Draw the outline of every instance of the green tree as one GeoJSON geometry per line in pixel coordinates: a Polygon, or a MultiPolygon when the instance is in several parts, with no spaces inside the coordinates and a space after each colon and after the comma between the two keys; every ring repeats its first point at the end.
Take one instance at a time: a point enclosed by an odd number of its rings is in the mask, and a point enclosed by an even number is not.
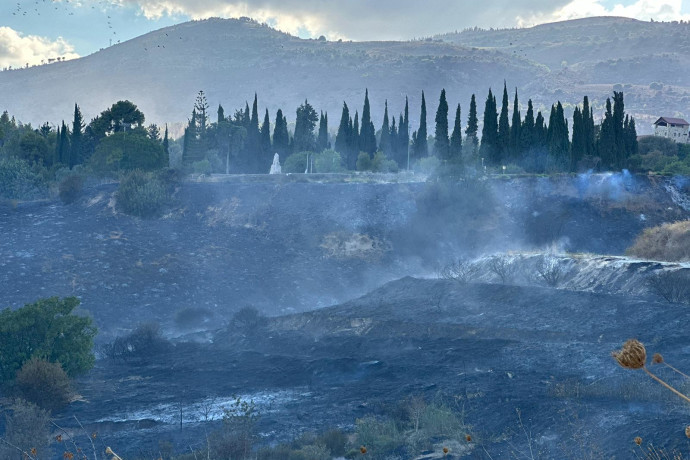
{"type": "Polygon", "coordinates": [[[535,146],[535,120],[532,100],[528,99],[528,106],[526,114],[520,130],[520,142],[518,148],[518,155],[522,156],[532,148],[535,146]]]}
{"type": "Polygon", "coordinates": [[[79,106],[75,103],[71,135],[70,139],[71,149],[70,162],[69,167],[71,168],[77,164],[83,163],[85,159],[83,141],[83,130],[85,126],[79,106]]]}
{"type": "Polygon", "coordinates": [[[28,129],[22,136],[19,144],[20,152],[20,158],[24,159],[34,164],[49,166],[52,164],[53,156],[45,137],[36,131],[28,129]]]}
{"type": "Polygon", "coordinates": [[[266,108],[263,122],[260,130],[261,144],[261,148],[264,153],[264,159],[272,161],[271,141],[270,128],[270,122],[268,109],[266,108]]]}
{"type": "Polygon", "coordinates": [[[497,120],[498,116],[495,95],[494,97],[490,88],[485,104],[480,154],[489,164],[498,165],[500,162],[500,155],[498,139],[498,124],[497,120]]]}
{"type": "Polygon", "coordinates": [[[472,147],[472,153],[476,153],[478,145],[478,119],[477,112],[476,99],[474,94],[472,94],[470,104],[468,119],[468,123],[465,130],[465,133],[468,141],[472,147]]]}
{"type": "Polygon", "coordinates": [[[584,156],[586,151],[585,142],[585,134],[583,114],[578,105],[574,110],[573,117],[572,142],[571,144],[569,170],[572,172],[577,170],[577,166],[584,156]]]}
{"type": "Polygon", "coordinates": [[[510,157],[514,159],[518,157],[521,144],[521,114],[519,109],[518,96],[518,92],[516,87],[513,106],[512,121],[510,131],[510,143],[509,147],[510,157]]]}
{"type": "MultiPolygon", "coordinates": [[[[335,141],[335,150],[345,159],[346,167],[349,169],[354,169],[354,164],[351,164],[351,158],[352,154],[351,150],[351,142],[352,135],[351,131],[352,127],[351,125],[352,121],[347,104],[343,101],[343,107],[340,121],[335,141]]],[[[356,157],[354,161],[356,162],[356,157]]]]}
{"type": "Polygon", "coordinates": [[[285,158],[289,153],[289,145],[290,141],[287,126],[287,121],[281,109],[278,109],[276,115],[274,126],[273,141],[273,150],[280,155],[281,158],[285,158]]]}
{"type": "Polygon", "coordinates": [[[601,123],[599,134],[597,141],[597,151],[601,161],[601,166],[605,169],[612,169],[616,163],[616,144],[613,112],[610,98],[607,98],[606,103],[606,108],[603,119],[601,123]]]}
{"type": "Polygon", "coordinates": [[[169,137],[168,126],[166,122],[164,136],[162,146],[163,144],[164,154],[164,167],[168,167],[170,165],[169,160],[170,157],[169,152],[169,137]]]}
{"type": "Polygon", "coordinates": [[[439,100],[439,103],[435,118],[435,131],[434,154],[441,160],[446,161],[450,159],[448,128],[448,112],[449,108],[447,102],[445,89],[442,89],[439,100]]]}
{"type": "Polygon", "coordinates": [[[556,105],[552,105],[547,135],[548,146],[550,155],[556,168],[560,170],[568,168],[570,147],[568,129],[568,125],[564,115],[562,104],[558,101],[556,105]]]}
{"type": "Polygon", "coordinates": [[[424,91],[422,91],[420,118],[420,125],[414,137],[414,151],[416,160],[428,156],[427,131],[427,120],[426,122],[427,115],[424,91]]]}
{"type": "Polygon", "coordinates": [[[319,128],[317,140],[318,151],[322,151],[328,148],[328,126],[327,113],[324,115],[323,111],[321,111],[319,121],[319,128]]]}
{"type": "Polygon", "coordinates": [[[398,127],[398,151],[396,159],[397,159],[398,166],[408,168],[409,147],[410,143],[409,126],[409,106],[408,97],[406,96],[404,113],[400,117],[398,127]]]}
{"type": "Polygon", "coordinates": [[[151,170],[157,169],[167,166],[165,153],[163,145],[158,141],[151,140],[148,136],[137,133],[120,132],[109,136],[101,141],[90,159],[90,163],[94,170],[103,173],[134,169],[151,170]]]}
{"type": "Polygon", "coordinates": [[[221,122],[225,121],[224,109],[223,108],[221,104],[219,104],[217,111],[217,123],[221,123],[221,122]]]}
{"type": "Polygon", "coordinates": [[[92,350],[96,330],[88,316],[76,316],[73,311],[80,303],[76,297],[57,298],[53,297],[39,300],[16,310],[7,309],[0,311],[0,352],[0,382],[7,382],[15,378],[17,371],[32,358],[41,358],[54,363],[60,363],[64,371],[71,377],[89,370],[94,364],[95,360],[92,350]]]}
{"type": "Polygon", "coordinates": [[[64,119],[61,126],[60,135],[58,142],[58,161],[64,165],[68,166],[71,163],[70,156],[71,151],[69,142],[70,134],[66,125],[65,126],[64,119]]]}
{"type": "Polygon", "coordinates": [[[376,152],[376,142],[375,129],[372,121],[371,120],[370,105],[368,97],[368,88],[365,92],[365,97],[362,117],[361,118],[361,130],[359,140],[359,150],[372,155],[376,152]]]}
{"type": "Polygon", "coordinates": [[[294,151],[315,151],[316,145],[316,141],[314,133],[315,126],[318,119],[318,115],[312,106],[311,106],[306,99],[303,104],[299,106],[296,112],[296,120],[293,140],[294,144],[293,147],[294,151]]]}
{"type": "Polygon", "coordinates": [[[389,121],[387,101],[386,99],[385,104],[384,116],[381,129],[380,141],[379,146],[379,150],[385,154],[387,158],[391,158],[393,156],[391,138],[391,130],[389,121]]]}
{"type": "Polygon", "coordinates": [[[508,115],[509,105],[509,101],[506,84],[504,81],[504,87],[501,110],[498,123],[498,147],[499,155],[495,164],[504,164],[509,157],[510,141],[510,128],[508,115]]]}
{"type": "Polygon", "coordinates": [[[461,107],[458,103],[456,110],[454,125],[453,131],[450,139],[449,152],[450,152],[449,157],[450,161],[457,163],[462,162],[462,138],[461,115],[461,107]]]}

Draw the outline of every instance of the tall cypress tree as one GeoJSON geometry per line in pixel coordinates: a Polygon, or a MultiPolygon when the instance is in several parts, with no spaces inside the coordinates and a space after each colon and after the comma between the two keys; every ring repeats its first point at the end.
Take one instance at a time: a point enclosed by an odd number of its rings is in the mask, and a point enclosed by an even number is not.
{"type": "Polygon", "coordinates": [[[559,100],[556,105],[552,105],[547,135],[550,156],[555,160],[556,167],[560,169],[568,167],[569,146],[568,129],[567,122],[564,115],[562,105],[559,100]]]}
{"type": "Polygon", "coordinates": [[[70,135],[63,119],[60,134],[60,146],[59,150],[60,162],[61,163],[68,166],[71,162],[70,155],[70,146],[69,141],[70,135]]]}
{"type": "Polygon", "coordinates": [[[77,164],[83,163],[84,159],[83,142],[82,143],[83,135],[83,130],[85,126],[79,106],[75,103],[74,113],[72,126],[72,130],[70,138],[71,150],[70,161],[69,165],[70,169],[77,164]]]}
{"type": "Polygon", "coordinates": [[[518,157],[524,157],[525,153],[535,146],[536,141],[535,137],[535,121],[532,100],[528,99],[528,106],[526,114],[520,130],[520,141],[518,149],[518,157]]]}
{"type": "Polygon", "coordinates": [[[404,114],[400,116],[398,127],[398,154],[397,159],[399,167],[404,168],[408,167],[409,148],[410,144],[409,121],[409,105],[408,98],[406,95],[404,114]]]}
{"type": "Polygon", "coordinates": [[[271,147],[270,124],[268,109],[266,109],[264,118],[263,123],[260,130],[260,137],[261,151],[262,149],[264,159],[272,162],[272,158],[273,156],[271,147]]]}
{"type": "Polygon", "coordinates": [[[510,157],[516,159],[519,155],[520,148],[521,142],[521,114],[519,109],[518,98],[518,92],[516,87],[513,106],[512,121],[510,132],[510,157]]]}
{"type": "Polygon", "coordinates": [[[614,121],[612,107],[610,98],[607,98],[606,103],[606,110],[600,127],[599,136],[597,142],[597,153],[601,160],[601,166],[605,169],[613,169],[616,163],[615,150],[616,149],[615,140],[614,121]]]}
{"type": "Polygon", "coordinates": [[[167,168],[168,167],[170,166],[169,155],[169,137],[168,126],[166,122],[163,141],[164,155],[164,164],[167,168]]]}
{"type": "Polygon", "coordinates": [[[618,92],[614,91],[613,112],[613,127],[615,143],[614,164],[617,170],[627,167],[626,134],[626,130],[624,124],[625,117],[623,92],[618,92]]]}
{"type": "Polygon", "coordinates": [[[479,140],[478,139],[478,119],[477,112],[476,99],[474,94],[472,94],[471,98],[468,119],[468,123],[465,132],[468,141],[472,147],[472,153],[476,153],[479,140]]]}
{"type": "Polygon", "coordinates": [[[344,160],[349,170],[350,169],[351,143],[350,141],[352,136],[351,131],[351,119],[348,106],[344,101],[340,121],[335,141],[335,149],[341,156],[344,160]]]}
{"type": "Polygon", "coordinates": [[[584,142],[584,156],[593,157],[596,155],[596,139],[592,107],[590,107],[588,97],[584,96],[583,102],[582,117],[583,122],[582,127],[584,142]]]}
{"type": "Polygon", "coordinates": [[[636,127],[635,121],[634,117],[630,117],[628,121],[628,115],[626,115],[625,131],[626,143],[626,159],[633,155],[637,154],[638,150],[638,145],[636,127]]]}
{"type": "Polygon", "coordinates": [[[534,136],[534,145],[538,148],[543,148],[547,146],[547,128],[545,125],[545,120],[541,112],[542,111],[538,111],[535,121],[534,136]]]}
{"type": "Polygon", "coordinates": [[[461,107],[458,103],[456,110],[454,125],[453,131],[450,139],[449,150],[449,158],[451,162],[458,163],[462,162],[462,138],[461,115],[461,107]]]}
{"type": "Polygon", "coordinates": [[[503,164],[509,155],[510,139],[510,128],[508,115],[509,105],[509,101],[506,84],[504,80],[504,87],[501,110],[498,123],[498,148],[500,155],[497,162],[503,164]]]}
{"type": "Polygon", "coordinates": [[[424,93],[422,90],[422,95],[420,117],[420,124],[419,128],[416,132],[414,147],[415,157],[418,159],[428,156],[427,133],[426,110],[426,106],[424,93]]]}
{"type": "Polygon", "coordinates": [[[219,124],[225,121],[224,109],[223,108],[221,104],[219,104],[217,111],[217,123],[219,124]]]}
{"type": "MultiPolygon", "coordinates": [[[[56,164],[61,162],[62,155],[61,154],[60,148],[61,144],[60,142],[61,136],[61,128],[58,124],[56,131],[56,138],[54,155],[53,164],[56,164]]],[[[3,116],[7,114],[6,110],[3,114],[3,116]]]]}
{"type": "Polygon", "coordinates": [[[351,148],[356,164],[356,159],[358,154],[361,150],[361,143],[359,119],[358,111],[356,111],[355,114],[353,125],[351,132],[352,137],[351,140],[351,148]]]}
{"type": "Polygon", "coordinates": [[[281,109],[278,109],[276,115],[274,126],[273,141],[273,149],[283,160],[289,153],[289,143],[290,141],[287,126],[287,121],[281,109]]]}
{"type": "Polygon", "coordinates": [[[370,154],[371,155],[376,152],[376,141],[375,130],[372,120],[371,122],[370,105],[368,95],[368,88],[365,92],[365,97],[362,117],[361,118],[361,128],[359,144],[359,150],[370,154]]]}
{"type": "Polygon", "coordinates": [[[493,165],[498,165],[500,162],[500,154],[498,142],[498,117],[496,103],[496,99],[493,95],[490,88],[485,105],[483,120],[482,136],[480,154],[487,162],[493,165]]]}
{"type": "Polygon", "coordinates": [[[328,146],[328,136],[327,113],[325,116],[323,111],[321,111],[319,121],[319,130],[317,139],[318,151],[324,151],[328,146]]]}
{"type": "Polygon", "coordinates": [[[399,137],[398,136],[398,132],[396,122],[396,118],[397,117],[393,116],[391,122],[389,137],[390,141],[390,148],[391,156],[390,158],[397,162],[398,160],[398,153],[399,149],[398,142],[399,137]]]}
{"type": "Polygon", "coordinates": [[[390,128],[388,112],[387,99],[385,102],[384,118],[383,119],[380,138],[379,149],[381,151],[385,154],[388,159],[392,158],[393,154],[392,149],[390,128]]]}
{"type": "Polygon", "coordinates": [[[449,150],[449,141],[448,114],[449,108],[447,102],[445,89],[442,89],[439,100],[439,104],[437,110],[435,118],[435,133],[434,152],[435,156],[444,161],[449,160],[450,151],[449,150]]]}
{"type": "Polygon", "coordinates": [[[572,173],[577,170],[577,166],[584,156],[586,151],[585,142],[585,135],[583,113],[576,105],[573,115],[573,121],[572,140],[570,152],[570,158],[569,169],[572,173]]]}

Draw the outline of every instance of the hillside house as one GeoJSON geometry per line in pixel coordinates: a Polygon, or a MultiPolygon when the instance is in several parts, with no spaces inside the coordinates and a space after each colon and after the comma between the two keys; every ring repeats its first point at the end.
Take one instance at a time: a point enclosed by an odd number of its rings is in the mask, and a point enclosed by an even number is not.
{"type": "Polygon", "coordinates": [[[686,143],[690,142],[690,138],[689,134],[690,128],[690,124],[685,119],[665,117],[660,117],[654,124],[654,135],[668,138],[679,143],[686,143]]]}

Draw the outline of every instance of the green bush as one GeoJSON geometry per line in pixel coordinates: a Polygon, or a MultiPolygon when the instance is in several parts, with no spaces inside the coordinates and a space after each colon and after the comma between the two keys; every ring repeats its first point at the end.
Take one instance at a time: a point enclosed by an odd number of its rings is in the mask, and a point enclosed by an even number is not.
{"type": "Polygon", "coordinates": [[[321,173],[335,173],[342,172],[346,170],[342,162],[342,159],[339,153],[332,149],[327,149],[315,156],[314,167],[315,171],[321,173]]]}
{"type": "Polygon", "coordinates": [[[18,370],[33,357],[40,357],[54,363],[59,362],[68,376],[73,376],[90,369],[94,364],[95,360],[92,350],[96,329],[92,325],[91,318],[73,315],[73,311],[79,304],[77,297],[68,297],[61,300],[56,297],[39,300],[16,310],[7,309],[0,311],[0,338],[0,383],[14,379],[18,370]]]}
{"type": "Polygon", "coordinates": [[[136,169],[151,170],[162,168],[168,166],[163,147],[161,143],[148,138],[145,134],[135,133],[117,132],[101,140],[90,159],[89,164],[96,173],[106,174],[123,170],[132,170],[136,169]]]}
{"type": "Polygon", "coordinates": [[[22,459],[26,458],[23,454],[19,454],[14,445],[25,452],[30,452],[35,449],[34,459],[45,459],[52,458],[49,446],[50,434],[50,413],[27,401],[19,399],[13,401],[5,415],[5,430],[3,438],[7,443],[0,443],[0,459],[22,459]]]}
{"type": "Polygon", "coordinates": [[[372,171],[372,161],[371,157],[368,153],[364,152],[360,152],[357,158],[356,165],[356,171],[372,171]]]}
{"type": "Polygon", "coordinates": [[[307,157],[313,155],[313,153],[304,151],[295,153],[287,157],[282,165],[282,172],[287,173],[304,173],[307,167],[307,157]]]}
{"type": "Polygon", "coordinates": [[[192,171],[196,174],[201,174],[210,175],[212,172],[211,162],[207,159],[202,160],[198,161],[192,163],[192,171]]]}
{"type": "Polygon", "coordinates": [[[117,208],[126,214],[147,218],[155,217],[161,214],[163,210],[170,202],[169,190],[165,183],[156,175],[138,170],[134,170],[126,174],[120,182],[116,195],[117,208]]]}
{"type": "Polygon", "coordinates": [[[70,175],[60,182],[58,189],[59,189],[59,197],[64,204],[70,204],[76,201],[83,193],[83,177],[76,175],[70,175]]]}
{"type": "Polygon", "coordinates": [[[0,197],[7,199],[30,200],[45,196],[47,189],[46,183],[40,174],[25,161],[19,159],[12,158],[0,160],[0,197]]]}
{"type": "Polygon", "coordinates": [[[432,156],[430,157],[422,158],[414,164],[413,168],[414,170],[423,174],[431,174],[436,173],[441,166],[441,161],[436,157],[432,156]]]}
{"type": "Polygon", "coordinates": [[[397,163],[393,160],[387,159],[384,153],[379,151],[374,156],[371,162],[371,170],[374,172],[389,173],[393,173],[398,172],[398,167],[397,163]]]}
{"type": "Polygon", "coordinates": [[[26,362],[18,372],[15,381],[15,386],[17,391],[22,398],[37,405],[43,409],[52,410],[57,410],[65,406],[70,402],[72,395],[69,378],[59,363],[52,363],[40,358],[34,357],[26,362]]]}

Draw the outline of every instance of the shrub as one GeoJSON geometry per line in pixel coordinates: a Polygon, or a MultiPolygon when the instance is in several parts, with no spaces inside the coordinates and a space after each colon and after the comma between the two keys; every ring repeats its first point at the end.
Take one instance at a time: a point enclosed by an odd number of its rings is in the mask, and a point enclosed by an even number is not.
{"type": "Polygon", "coordinates": [[[345,167],[342,163],[342,159],[339,153],[332,149],[328,149],[315,156],[314,165],[316,172],[323,173],[336,173],[345,171],[345,167]]]}
{"type": "Polygon", "coordinates": [[[38,356],[52,362],[59,362],[70,377],[92,368],[95,360],[92,350],[96,329],[92,325],[91,318],[73,315],[73,310],[80,304],[76,297],[68,297],[61,300],[54,296],[53,298],[43,299],[13,311],[8,308],[0,312],[0,357],[0,383],[13,379],[20,368],[33,357],[38,356]]]}
{"type": "Polygon", "coordinates": [[[126,361],[134,359],[146,362],[147,359],[168,351],[172,345],[161,334],[159,325],[155,323],[146,323],[140,325],[133,331],[125,336],[116,338],[111,344],[106,346],[103,351],[106,356],[113,359],[118,359],[126,361]]]}
{"type": "Polygon", "coordinates": [[[372,160],[369,154],[365,152],[359,152],[356,162],[356,171],[372,171],[372,160]]]}
{"type": "Polygon", "coordinates": [[[60,182],[59,187],[59,196],[61,201],[65,204],[70,204],[77,200],[82,195],[83,189],[83,177],[76,175],[70,175],[60,182]]]}
{"type": "Polygon", "coordinates": [[[287,157],[282,165],[282,171],[285,173],[304,173],[307,168],[307,157],[314,154],[311,152],[307,152],[306,151],[294,153],[287,157]]]}
{"type": "Polygon", "coordinates": [[[502,284],[506,284],[512,281],[516,271],[517,265],[512,263],[509,259],[505,256],[496,255],[491,257],[488,262],[488,266],[489,270],[493,273],[500,279],[502,284]]]}
{"type": "Polygon", "coordinates": [[[449,263],[442,268],[439,273],[440,277],[444,279],[456,281],[462,284],[470,282],[476,277],[479,272],[479,267],[470,260],[459,258],[457,261],[449,263]]]}
{"type": "Polygon", "coordinates": [[[440,160],[436,157],[430,156],[421,159],[415,163],[413,168],[414,170],[423,174],[432,174],[436,173],[441,166],[440,160]]]}
{"type": "Polygon", "coordinates": [[[537,280],[542,282],[551,287],[557,287],[562,280],[564,274],[564,270],[559,263],[559,260],[555,257],[544,255],[539,258],[535,267],[537,280]]]}
{"type": "Polygon", "coordinates": [[[635,241],[633,245],[626,252],[630,255],[646,259],[675,262],[690,260],[690,220],[664,224],[656,227],[645,229],[642,234],[635,241]]]}
{"type": "Polygon", "coordinates": [[[50,417],[49,412],[40,408],[34,404],[18,399],[13,401],[9,409],[5,414],[5,432],[3,438],[7,443],[0,443],[0,458],[7,459],[33,458],[42,460],[50,458],[49,439],[50,429],[49,431],[50,417]],[[32,453],[34,448],[36,453],[31,458],[26,455],[32,453]]]}
{"type": "Polygon", "coordinates": [[[7,199],[30,200],[46,195],[47,187],[41,175],[32,169],[28,162],[18,159],[2,159],[0,162],[0,197],[7,199]]]}
{"type": "Polygon", "coordinates": [[[126,214],[144,218],[150,218],[160,215],[170,200],[168,188],[156,175],[138,170],[134,170],[126,174],[120,182],[116,195],[117,208],[126,214]]]}
{"type": "Polygon", "coordinates": [[[233,327],[249,334],[258,332],[261,327],[265,326],[267,322],[266,317],[261,314],[255,307],[249,306],[245,306],[233,315],[232,322],[233,327]]]}
{"type": "Polygon", "coordinates": [[[223,408],[223,424],[221,429],[213,434],[211,441],[212,449],[214,452],[214,458],[231,459],[235,459],[240,460],[250,458],[255,437],[255,429],[258,419],[258,415],[253,401],[245,401],[237,397],[230,407],[223,408]]]}
{"type": "Polygon", "coordinates": [[[663,272],[651,275],[647,279],[647,285],[653,292],[671,303],[681,302],[684,303],[690,303],[690,275],[687,270],[679,270],[671,272],[663,272]]]}
{"type": "Polygon", "coordinates": [[[201,174],[210,175],[212,171],[211,162],[207,159],[202,160],[198,161],[192,163],[192,169],[195,174],[201,174]]]}
{"type": "Polygon", "coordinates": [[[35,357],[26,362],[18,372],[15,381],[15,386],[20,396],[24,399],[39,406],[44,409],[51,410],[56,410],[62,408],[70,402],[72,395],[69,378],[59,363],[52,363],[42,359],[35,357]]]}

